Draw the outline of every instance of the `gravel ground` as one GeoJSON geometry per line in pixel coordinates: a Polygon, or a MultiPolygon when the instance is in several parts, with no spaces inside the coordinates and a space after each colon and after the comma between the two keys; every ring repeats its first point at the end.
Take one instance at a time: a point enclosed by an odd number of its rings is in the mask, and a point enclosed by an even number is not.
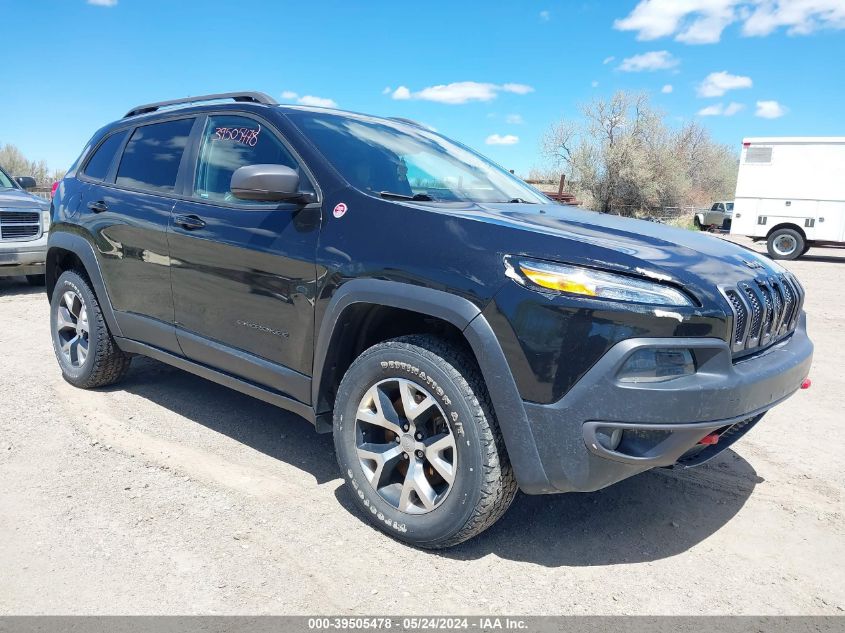
{"type": "Polygon", "coordinates": [[[810,333],[816,345],[812,387],[772,411],[756,429],[707,466],[683,472],[652,471],[596,493],[519,498],[504,519],[477,539],[440,554],[411,549],[369,528],[352,513],[349,493],[339,480],[330,437],[316,435],[307,421],[157,362],[137,358],[126,382],[115,388],[85,393],[62,381],[49,341],[47,303],[43,294],[19,280],[0,280],[0,614],[312,614],[842,614],[845,609],[845,543],[842,457],[845,329],[841,312],[845,290],[845,250],[814,250],[802,260],[788,264],[806,286],[810,333]]]}

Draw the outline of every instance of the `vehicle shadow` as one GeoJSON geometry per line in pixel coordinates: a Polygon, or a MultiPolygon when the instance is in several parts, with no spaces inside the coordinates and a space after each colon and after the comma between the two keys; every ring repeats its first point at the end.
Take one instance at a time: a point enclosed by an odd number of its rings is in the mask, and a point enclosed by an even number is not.
{"type": "Polygon", "coordinates": [[[0,297],[44,294],[45,290],[44,286],[31,286],[24,277],[0,277],[0,297]]]}
{"type": "Polygon", "coordinates": [[[118,385],[103,390],[125,391],[142,397],[173,412],[310,474],[320,484],[339,478],[331,435],[317,434],[311,424],[303,418],[262,401],[173,367],[145,357],[136,357],[126,378],[118,385]]]}
{"type": "MultiPolygon", "coordinates": [[[[828,247],[823,247],[813,248],[806,254],[793,261],[800,262],[805,262],[836,263],[845,264],[845,247],[833,246],[828,247]],[[822,253],[831,253],[829,254],[820,254],[822,253]]],[[[771,259],[766,249],[765,245],[754,244],[749,247],[759,254],[767,258],[771,259]]]]}
{"type": "Polygon", "coordinates": [[[806,254],[798,259],[797,261],[809,261],[813,262],[836,263],[845,264],[845,256],[828,256],[822,255],[806,254]]]}
{"type": "MultiPolygon", "coordinates": [[[[548,566],[592,566],[652,561],[676,555],[698,544],[725,525],[742,507],[761,479],[747,461],[730,448],[707,464],[694,470],[653,470],[597,492],[538,496],[518,495],[512,507],[496,525],[470,541],[435,554],[458,560],[472,560],[492,554],[503,558],[548,566]]],[[[112,389],[130,392],[311,475],[318,485],[339,479],[331,435],[316,435],[312,425],[302,418],[255,399],[154,360],[137,357],[127,378],[112,389]]],[[[350,513],[358,514],[347,486],[339,486],[334,493],[341,507],[350,513]]]]}
{"type": "Polygon", "coordinates": [[[502,520],[478,537],[441,554],[446,557],[463,560],[480,558],[492,553],[503,558],[553,567],[564,566],[591,566],[638,563],[658,560],[679,554],[702,542],[725,525],[743,506],[761,479],[748,462],[729,448],[712,461],[697,468],[679,470],[659,469],[644,473],[597,492],[541,496],[519,495],[502,520]]]}

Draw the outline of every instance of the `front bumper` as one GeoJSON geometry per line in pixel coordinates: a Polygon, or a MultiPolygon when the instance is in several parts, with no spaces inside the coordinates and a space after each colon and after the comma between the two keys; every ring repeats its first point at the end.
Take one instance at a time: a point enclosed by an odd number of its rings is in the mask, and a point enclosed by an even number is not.
{"type": "Polygon", "coordinates": [[[0,277],[27,275],[44,274],[48,242],[48,234],[44,233],[37,240],[0,242],[0,277]]]}
{"type": "Polygon", "coordinates": [[[806,334],[806,317],[802,314],[798,326],[790,337],[753,357],[733,363],[730,350],[725,340],[710,338],[639,338],[622,341],[610,349],[561,400],[549,405],[524,403],[529,423],[540,458],[537,473],[522,473],[519,483],[524,492],[537,493],[596,490],[653,467],[684,463],[694,466],[722,451],[756,424],[766,411],[795,392],[809,372],[814,347],[806,334]],[[645,347],[690,348],[696,357],[696,374],[660,383],[621,383],[615,377],[631,353],[645,347]],[[615,450],[610,449],[608,439],[616,428],[622,430],[621,441],[615,450]],[[701,439],[714,433],[720,435],[719,442],[712,446],[699,445],[701,439]]]}

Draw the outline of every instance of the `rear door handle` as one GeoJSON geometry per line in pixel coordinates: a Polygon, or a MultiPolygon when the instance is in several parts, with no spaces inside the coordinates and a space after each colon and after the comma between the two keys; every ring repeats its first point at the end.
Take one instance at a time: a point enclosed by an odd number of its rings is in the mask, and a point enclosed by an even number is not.
{"type": "Polygon", "coordinates": [[[97,201],[89,202],[87,206],[92,212],[96,213],[100,213],[108,210],[108,206],[103,200],[97,201]]]}
{"type": "Polygon", "coordinates": [[[187,230],[195,230],[204,228],[206,226],[206,222],[196,215],[176,215],[173,223],[187,230]]]}

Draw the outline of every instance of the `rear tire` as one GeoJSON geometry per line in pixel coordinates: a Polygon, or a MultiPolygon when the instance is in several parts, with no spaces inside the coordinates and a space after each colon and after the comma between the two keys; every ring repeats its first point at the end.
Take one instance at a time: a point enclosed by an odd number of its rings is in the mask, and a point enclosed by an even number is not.
{"type": "Polygon", "coordinates": [[[122,379],[130,367],[131,357],[119,349],[109,330],[98,301],[88,281],[76,271],[71,270],[63,272],[57,281],[51,299],[51,331],[54,350],[65,380],[77,387],[88,389],[111,385],[122,379]]]}
{"type": "Polygon", "coordinates": [[[773,259],[792,260],[796,259],[804,253],[806,244],[803,236],[796,230],[789,228],[781,228],[772,232],[767,239],[767,248],[769,256],[773,259]]]}
{"type": "Polygon", "coordinates": [[[46,282],[46,278],[44,274],[39,275],[26,275],[27,282],[31,286],[37,287],[40,286],[44,286],[46,282]]]}
{"type": "Polygon", "coordinates": [[[341,473],[351,489],[354,504],[370,523],[395,538],[418,547],[434,549],[456,545],[484,531],[502,516],[515,497],[517,487],[503,441],[482,379],[474,361],[448,342],[433,336],[407,336],[376,345],[363,352],[347,371],[338,390],[334,415],[334,442],[341,473]]]}

